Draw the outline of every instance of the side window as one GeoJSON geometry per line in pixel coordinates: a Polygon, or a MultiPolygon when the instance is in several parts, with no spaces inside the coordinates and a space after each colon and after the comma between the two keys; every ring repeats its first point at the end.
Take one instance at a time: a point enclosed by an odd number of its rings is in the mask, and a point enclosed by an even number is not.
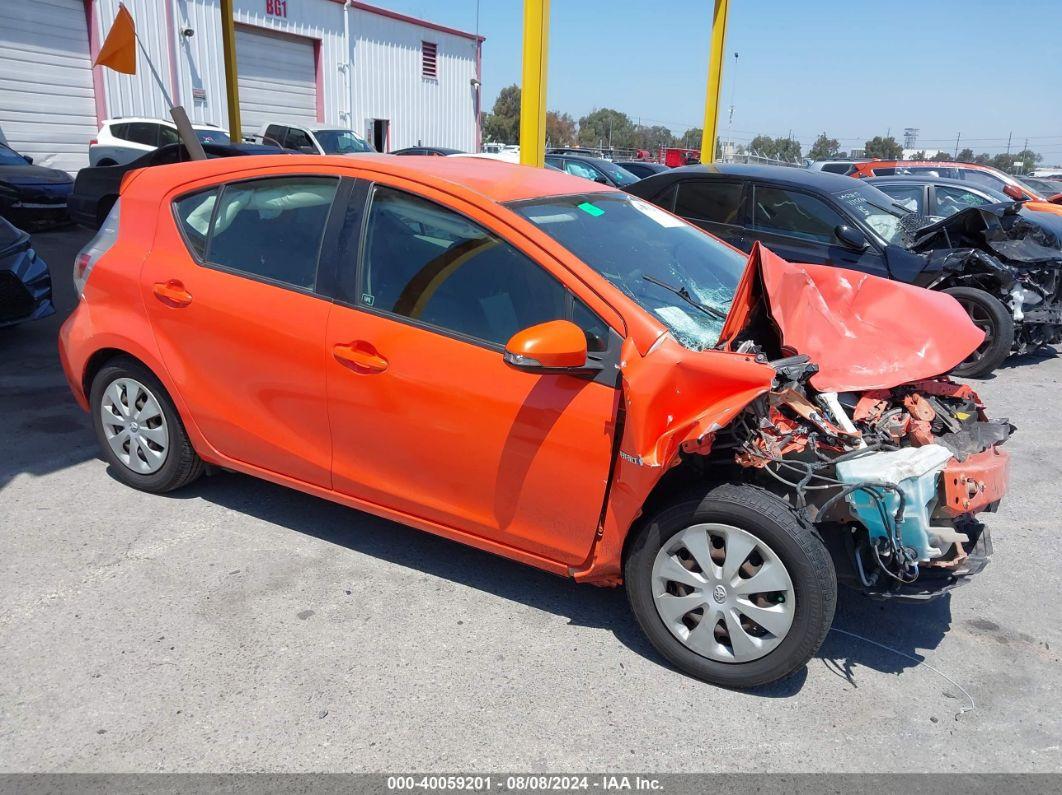
{"type": "Polygon", "coordinates": [[[690,180],[679,183],[675,207],[675,212],[682,217],[724,224],[740,224],[742,220],[743,186],[741,182],[708,180],[690,180]]]}
{"type": "MultiPolygon", "coordinates": [[[[508,243],[456,213],[431,202],[379,185],[374,191],[369,212],[359,288],[360,304],[502,346],[517,332],[542,322],[572,317],[572,296],[559,281],[508,243]]],[[[575,321],[588,333],[588,348],[602,350],[607,340],[607,328],[584,306],[575,321]]]]}
{"type": "Polygon", "coordinates": [[[938,185],[935,189],[936,193],[937,215],[947,217],[967,208],[990,204],[989,200],[967,190],[951,186],[938,185]]]}
{"type": "Polygon", "coordinates": [[[897,169],[892,167],[877,167],[870,169],[873,176],[891,176],[897,174],[897,169]]]}
{"type": "Polygon", "coordinates": [[[924,188],[920,185],[874,185],[909,211],[927,215],[924,200],[924,188]]]}
{"type": "Polygon", "coordinates": [[[128,140],[128,133],[129,123],[122,123],[120,124],[115,124],[111,126],[111,133],[113,137],[123,140],[128,140]]]}
{"type": "Polygon", "coordinates": [[[203,260],[227,269],[307,289],[315,287],[318,253],[338,180],[330,177],[282,177],[225,185],[218,199],[213,191],[182,198],[176,205],[177,215],[191,247],[203,260]]]}
{"type": "Polygon", "coordinates": [[[276,125],[268,125],[263,136],[263,143],[274,145],[280,147],[284,147],[284,136],[285,130],[282,126],[276,125]]]}
{"type": "Polygon", "coordinates": [[[211,188],[181,198],[174,203],[174,210],[179,225],[189,246],[200,259],[204,257],[209,228],[219,188],[211,188]]]}
{"type": "Polygon", "coordinates": [[[569,159],[564,161],[564,169],[570,174],[576,176],[585,178],[593,181],[598,179],[600,175],[595,168],[590,165],[574,160],[569,159]]]}
{"type": "Polygon", "coordinates": [[[295,128],[288,128],[285,146],[290,149],[300,149],[307,148],[315,153],[317,150],[309,136],[305,131],[295,128]]]}
{"type": "Polygon", "coordinates": [[[177,131],[173,128],[163,125],[159,125],[159,134],[158,145],[161,146],[178,143],[180,139],[177,131]]]}
{"type": "Polygon", "coordinates": [[[963,169],[961,172],[961,177],[975,185],[978,185],[999,191],[1003,191],[1007,183],[1002,179],[989,172],[972,169],[963,169]]]}
{"type": "Polygon", "coordinates": [[[755,208],[754,221],[756,228],[775,232],[781,234],[826,243],[834,242],[836,226],[847,223],[839,214],[819,199],[798,191],[762,186],[755,186],[755,208]]]}
{"type": "Polygon", "coordinates": [[[129,123],[125,139],[139,144],[153,146],[157,145],[159,127],[156,123],[140,122],[129,123]]]}

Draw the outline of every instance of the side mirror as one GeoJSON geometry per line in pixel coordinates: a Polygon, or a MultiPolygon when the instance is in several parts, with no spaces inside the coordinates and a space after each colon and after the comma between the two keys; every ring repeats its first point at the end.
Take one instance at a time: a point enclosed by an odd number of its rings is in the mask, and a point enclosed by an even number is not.
{"type": "Polygon", "coordinates": [[[27,164],[32,165],[34,161],[32,157],[27,155],[23,156],[27,164]]]}
{"type": "Polygon", "coordinates": [[[569,320],[554,320],[527,328],[515,334],[506,345],[504,359],[510,366],[531,372],[541,373],[582,371],[587,368],[587,344],[584,332],[569,320]]]}
{"type": "Polygon", "coordinates": [[[1019,201],[1024,201],[1028,198],[1020,188],[1011,184],[1006,184],[1003,189],[1003,193],[1012,199],[1019,201]]]}
{"type": "Polygon", "coordinates": [[[841,244],[850,249],[859,252],[865,251],[869,244],[863,232],[856,228],[843,224],[835,227],[835,234],[841,244]]]}
{"type": "Polygon", "coordinates": [[[606,177],[599,175],[593,181],[600,184],[609,184],[609,183],[606,177]]]}

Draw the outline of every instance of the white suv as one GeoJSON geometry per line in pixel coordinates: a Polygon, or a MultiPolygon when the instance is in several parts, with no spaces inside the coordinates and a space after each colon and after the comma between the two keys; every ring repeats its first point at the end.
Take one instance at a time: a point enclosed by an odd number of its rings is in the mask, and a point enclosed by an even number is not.
{"type": "MultiPolygon", "coordinates": [[[[125,164],[158,147],[178,143],[179,139],[176,127],[173,122],[161,119],[141,118],[118,118],[104,121],[99,132],[89,145],[90,166],[125,164]]],[[[227,131],[216,126],[207,124],[193,124],[193,128],[203,143],[230,144],[227,131]]]]}
{"type": "Polygon", "coordinates": [[[356,154],[376,151],[367,142],[352,131],[331,125],[307,125],[290,123],[270,122],[263,125],[255,138],[255,142],[311,154],[356,154]]]}

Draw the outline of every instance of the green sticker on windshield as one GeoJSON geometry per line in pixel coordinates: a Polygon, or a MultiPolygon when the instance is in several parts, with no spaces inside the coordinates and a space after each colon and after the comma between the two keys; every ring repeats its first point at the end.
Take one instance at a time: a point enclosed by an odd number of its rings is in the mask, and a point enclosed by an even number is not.
{"type": "Polygon", "coordinates": [[[598,217],[604,214],[604,210],[588,202],[584,202],[577,205],[578,209],[594,217],[598,217]]]}

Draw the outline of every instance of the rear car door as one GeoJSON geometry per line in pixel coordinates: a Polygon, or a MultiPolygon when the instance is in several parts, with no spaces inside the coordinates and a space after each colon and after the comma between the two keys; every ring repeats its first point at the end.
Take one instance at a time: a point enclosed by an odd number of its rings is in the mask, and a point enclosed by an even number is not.
{"type": "Polygon", "coordinates": [[[933,190],[933,216],[948,217],[963,210],[992,203],[992,200],[979,193],[961,187],[948,185],[934,185],[933,190]]]}
{"type": "Polygon", "coordinates": [[[745,235],[748,224],[747,203],[747,182],[735,179],[691,179],[678,182],[669,201],[674,203],[673,210],[676,214],[736,247],[749,252],[753,242],[745,235]]]}
{"type": "Polygon", "coordinates": [[[861,271],[888,278],[889,272],[882,251],[868,238],[868,247],[862,251],[856,251],[842,244],[835,231],[839,225],[848,225],[864,231],[859,224],[822,198],[794,188],[757,183],[753,185],[753,227],[751,236],[760,241],[772,251],[787,260],[798,263],[827,264],[861,271]]]}
{"type": "Polygon", "coordinates": [[[328,423],[322,350],[330,301],[316,294],[318,258],[340,179],[329,176],[308,175],[261,178],[190,190],[163,203],[156,242],[142,269],[143,295],[165,365],[204,437],[221,455],[297,480],[325,487],[330,486],[331,438],[328,423]]]}
{"type": "Polygon", "coordinates": [[[449,195],[395,179],[392,185],[365,186],[366,203],[353,202],[339,247],[337,300],[326,331],[326,358],[335,490],[367,502],[570,565],[583,561],[590,550],[601,513],[611,462],[619,395],[615,370],[621,338],[530,253],[485,226],[483,212],[449,195]],[[586,331],[591,356],[608,362],[598,378],[534,374],[509,367],[503,360],[504,345],[515,332],[552,319],[571,319],[586,331]]]}

